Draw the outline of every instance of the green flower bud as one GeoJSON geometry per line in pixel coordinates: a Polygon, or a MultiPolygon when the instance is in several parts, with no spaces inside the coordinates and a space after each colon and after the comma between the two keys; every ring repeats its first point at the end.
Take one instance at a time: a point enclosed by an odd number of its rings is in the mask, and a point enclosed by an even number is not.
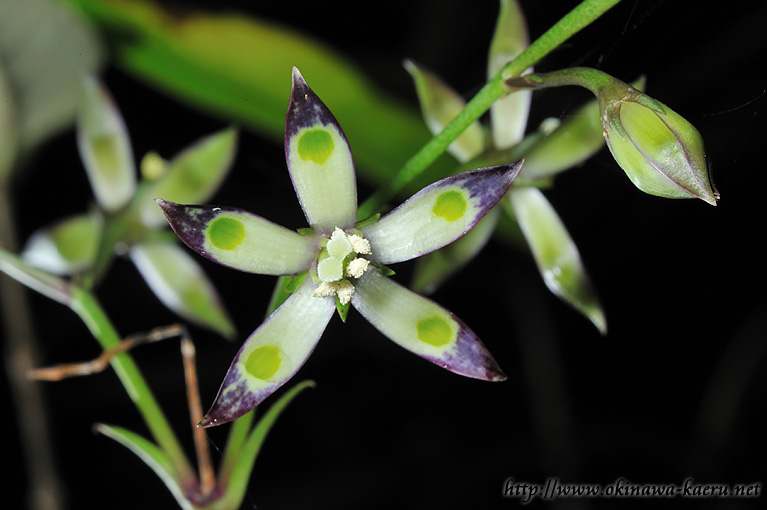
{"type": "Polygon", "coordinates": [[[668,107],[620,81],[616,80],[608,86],[600,88],[598,92],[602,123],[608,147],[619,165],[638,188],[646,193],[667,198],[688,198],[697,197],[715,206],[719,196],[711,184],[702,137],[696,128],[668,107]]]}

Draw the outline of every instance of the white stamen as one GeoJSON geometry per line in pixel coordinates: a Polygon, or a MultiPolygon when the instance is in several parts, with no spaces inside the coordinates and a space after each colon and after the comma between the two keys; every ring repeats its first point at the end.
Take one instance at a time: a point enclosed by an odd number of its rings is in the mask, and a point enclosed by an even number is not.
{"type": "Polygon", "coordinates": [[[349,303],[354,292],[355,288],[348,280],[341,280],[340,281],[330,282],[324,282],[318,286],[313,295],[313,297],[329,297],[335,295],[337,295],[341,304],[345,304],[349,303]]]}
{"type": "Polygon", "coordinates": [[[349,235],[347,238],[351,246],[355,253],[360,254],[364,254],[368,255],[372,253],[369,241],[357,235],[349,235]]]}
{"type": "Polygon", "coordinates": [[[347,266],[346,272],[347,276],[355,278],[360,278],[364,274],[368,267],[370,262],[366,259],[362,258],[357,258],[349,262],[347,266]]]}

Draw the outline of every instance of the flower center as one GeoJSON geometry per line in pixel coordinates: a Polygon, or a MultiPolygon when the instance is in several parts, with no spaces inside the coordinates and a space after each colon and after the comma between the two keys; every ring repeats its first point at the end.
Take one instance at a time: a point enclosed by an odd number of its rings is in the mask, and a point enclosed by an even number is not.
{"type": "Polygon", "coordinates": [[[347,278],[357,279],[361,277],[367,269],[370,263],[367,259],[360,257],[360,255],[371,255],[370,243],[358,234],[348,234],[339,228],[336,228],[330,238],[326,242],[319,255],[316,270],[319,286],[312,296],[319,297],[325,297],[336,295],[342,305],[348,304],[354,291],[354,286],[347,278]]]}

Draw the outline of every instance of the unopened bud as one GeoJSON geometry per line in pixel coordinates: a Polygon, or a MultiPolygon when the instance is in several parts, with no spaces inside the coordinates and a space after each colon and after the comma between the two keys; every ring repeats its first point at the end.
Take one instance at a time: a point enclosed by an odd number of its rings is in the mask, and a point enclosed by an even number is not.
{"type": "Polygon", "coordinates": [[[715,206],[719,197],[711,182],[702,137],[696,128],[670,108],[616,79],[615,83],[602,89],[598,95],[602,122],[608,146],[617,162],[636,186],[646,193],[668,198],[699,198],[715,206]]]}

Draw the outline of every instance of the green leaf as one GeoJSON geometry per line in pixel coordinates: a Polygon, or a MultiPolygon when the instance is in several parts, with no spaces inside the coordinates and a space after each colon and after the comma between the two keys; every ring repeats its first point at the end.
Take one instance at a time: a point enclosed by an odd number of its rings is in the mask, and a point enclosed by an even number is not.
{"type": "Polygon", "coordinates": [[[239,508],[241,504],[248,486],[253,467],[261,447],[268,433],[284,410],[300,392],[309,387],[315,387],[314,381],[303,381],[289,390],[274,403],[259,421],[239,451],[239,455],[232,461],[231,469],[223,469],[231,464],[225,463],[222,467],[219,479],[222,486],[226,487],[226,491],[218,503],[218,508],[239,508]]]}
{"type": "MultiPolygon", "coordinates": [[[[358,172],[362,178],[377,184],[387,182],[409,157],[431,138],[416,110],[378,88],[345,56],[332,49],[324,42],[307,36],[298,31],[242,14],[209,14],[201,11],[168,9],[147,1],[115,2],[103,0],[68,0],[82,7],[83,12],[101,28],[113,48],[116,65],[190,105],[232,120],[280,142],[282,138],[287,102],[285,87],[292,67],[296,65],[311,82],[313,89],[331,109],[342,126],[354,153],[358,172]]],[[[410,188],[411,192],[434,180],[434,175],[445,175],[450,162],[446,157],[442,165],[410,188]]]]}
{"type": "Polygon", "coordinates": [[[158,446],[137,434],[124,428],[102,424],[95,425],[96,431],[118,442],[133,452],[157,474],[175,498],[181,508],[185,510],[192,510],[195,508],[190,501],[184,497],[183,484],[177,475],[172,464],[167,456],[158,446]]]}

